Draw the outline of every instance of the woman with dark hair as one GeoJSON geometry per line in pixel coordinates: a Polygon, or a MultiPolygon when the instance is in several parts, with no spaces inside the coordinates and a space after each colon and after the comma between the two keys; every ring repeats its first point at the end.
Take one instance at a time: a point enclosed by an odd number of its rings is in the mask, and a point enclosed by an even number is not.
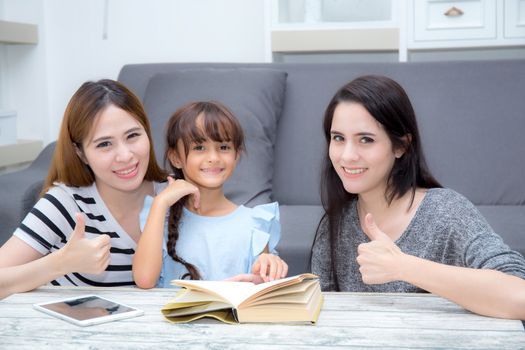
{"type": "Polygon", "coordinates": [[[135,285],[132,275],[132,258],[141,233],[139,219],[146,195],[154,195],[165,175],[156,162],[151,139],[150,125],[140,100],[122,84],[112,80],[101,80],[96,82],[86,82],[73,95],[65,111],[55,151],[42,196],[10,238],[0,249],[0,267],[9,272],[40,271],[39,276],[21,283],[9,282],[9,292],[25,291],[50,281],[54,285],[122,286],[135,285]]]}
{"type": "Polygon", "coordinates": [[[446,298],[474,312],[489,316],[520,319],[525,319],[525,260],[521,254],[511,250],[493,230],[471,202],[453,190],[443,188],[428,170],[423,154],[415,114],[409,99],[402,87],[391,79],[381,76],[362,76],[343,86],[330,101],[324,116],[324,132],[327,143],[327,152],[324,162],[321,186],[322,202],[326,212],[319,225],[313,245],[311,258],[312,272],[320,276],[322,289],[326,291],[381,292],[430,292],[446,298]]]}

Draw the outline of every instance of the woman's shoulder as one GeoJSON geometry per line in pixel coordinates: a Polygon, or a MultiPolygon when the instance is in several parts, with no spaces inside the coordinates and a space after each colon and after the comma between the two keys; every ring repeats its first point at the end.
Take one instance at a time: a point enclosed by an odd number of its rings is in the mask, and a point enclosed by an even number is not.
{"type": "Polygon", "coordinates": [[[319,222],[319,228],[326,228],[328,225],[330,220],[337,220],[344,224],[351,222],[357,219],[357,209],[356,211],[357,199],[352,199],[340,206],[339,210],[334,210],[331,216],[325,209],[321,218],[319,222]]]}
{"type": "Polygon", "coordinates": [[[81,187],[69,186],[62,183],[54,183],[53,185],[37,203],[36,206],[46,210],[50,208],[62,212],[76,213],[80,210],[88,215],[88,218],[91,215],[95,217],[110,215],[103,200],[100,196],[98,192],[95,184],[81,187]]]}
{"type": "Polygon", "coordinates": [[[426,206],[431,206],[435,209],[442,208],[445,210],[457,209],[462,207],[466,207],[471,208],[475,206],[463,195],[450,188],[432,188],[427,190],[427,193],[423,201],[426,206]]]}
{"type": "Polygon", "coordinates": [[[472,202],[468,200],[465,196],[449,188],[434,188],[428,190],[419,211],[423,212],[418,217],[423,218],[426,226],[431,222],[435,224],[440,224],[440,227],[451,229],[455,227],[458,228],[464,227],[464,225],[472,225],[484,221],[482,215],[472,202]]]}
{"type": "Polygon", "coordinates": [[[74,186],[69,186],[63,183],[55,182],[49,189],[46,193],[58,199],[77,199],[84,200],[89,202],[94,200],[93,198],[94,184],[87,186],[78,187],[74,186]]]}

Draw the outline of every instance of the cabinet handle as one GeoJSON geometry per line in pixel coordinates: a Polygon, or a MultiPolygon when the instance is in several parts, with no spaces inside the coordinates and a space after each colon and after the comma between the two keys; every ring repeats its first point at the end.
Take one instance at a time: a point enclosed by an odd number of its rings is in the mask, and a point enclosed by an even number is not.
{"type": "Polygon", "coordinates": [[[463,15],[464,13],[462,10],[454,6],[453,6],[444,13],[445,16],[450,17],[458,17],[463,15]]]}

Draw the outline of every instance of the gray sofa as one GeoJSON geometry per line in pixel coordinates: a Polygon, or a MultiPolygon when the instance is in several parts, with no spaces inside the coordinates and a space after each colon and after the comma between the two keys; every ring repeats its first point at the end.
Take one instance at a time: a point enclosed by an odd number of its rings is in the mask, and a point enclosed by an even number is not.
{"type": "MultiPolygon", "coordinates": [[[[152,123],[156,149],[160,161],[163,148],[163,128],[170,113],[184,102],[197,99],[216,99],[225,102],[239,118],[248,135],[247,153],[243,155],[238,169],[227,187],[227,194],[236,202],[254,205],[273,200],[280,202],[282,236],[278,248],[283,258],[289,263],[291,274],[307,271],[310,247],[322,210],[319,197],[320,162],[325,149],[321,126],[325,106],[338,88],[355,77],[365,74],[383,74],[397,80],[407,91],[414,105],[423,139],[423,145],[430,168],[442,184],[463,194],[477,206],[493,227],[513,249],[525,254],[525,60],[512,61],[346,64],[234,64],[179,63],[126,65],[122,68],[118,79],[137,93],[143,100],[152,123]]],[[[38,184],[33,184],[44,178],[53,147],[52,143],[27,170],[0,176],[0,191],[3,199],[0,204],[1,242],[7,239],[33,201],[38,184]]]]}

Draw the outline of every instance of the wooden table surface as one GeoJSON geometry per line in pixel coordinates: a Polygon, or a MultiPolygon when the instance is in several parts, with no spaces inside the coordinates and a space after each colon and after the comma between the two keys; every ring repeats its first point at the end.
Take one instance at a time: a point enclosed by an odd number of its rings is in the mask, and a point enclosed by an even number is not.
{"type": "Polygon", "coordinates": [[[133,288],[115,288],[49,287],[45,286],[31,292],[12,295],[0,302],[0,349],[163,349],[168,348],[207,349],[313,349],[336,348],[420,349],[424,348],[441,349],[525,349],[525,332],[521,322],[479,316],[471,313],[442,298],[425,294],[325,293],[325,301],[317,325],[248,324],[229,325],[210,320],[189,324],[176,325],[165,321],[159,310],[175,294],[173,289],[140,290],[133,288]],[[31,304],[84,294],[95,294],[145,310],[144,316],[87,327],[79,327],[34,310],[31,304]]]}

